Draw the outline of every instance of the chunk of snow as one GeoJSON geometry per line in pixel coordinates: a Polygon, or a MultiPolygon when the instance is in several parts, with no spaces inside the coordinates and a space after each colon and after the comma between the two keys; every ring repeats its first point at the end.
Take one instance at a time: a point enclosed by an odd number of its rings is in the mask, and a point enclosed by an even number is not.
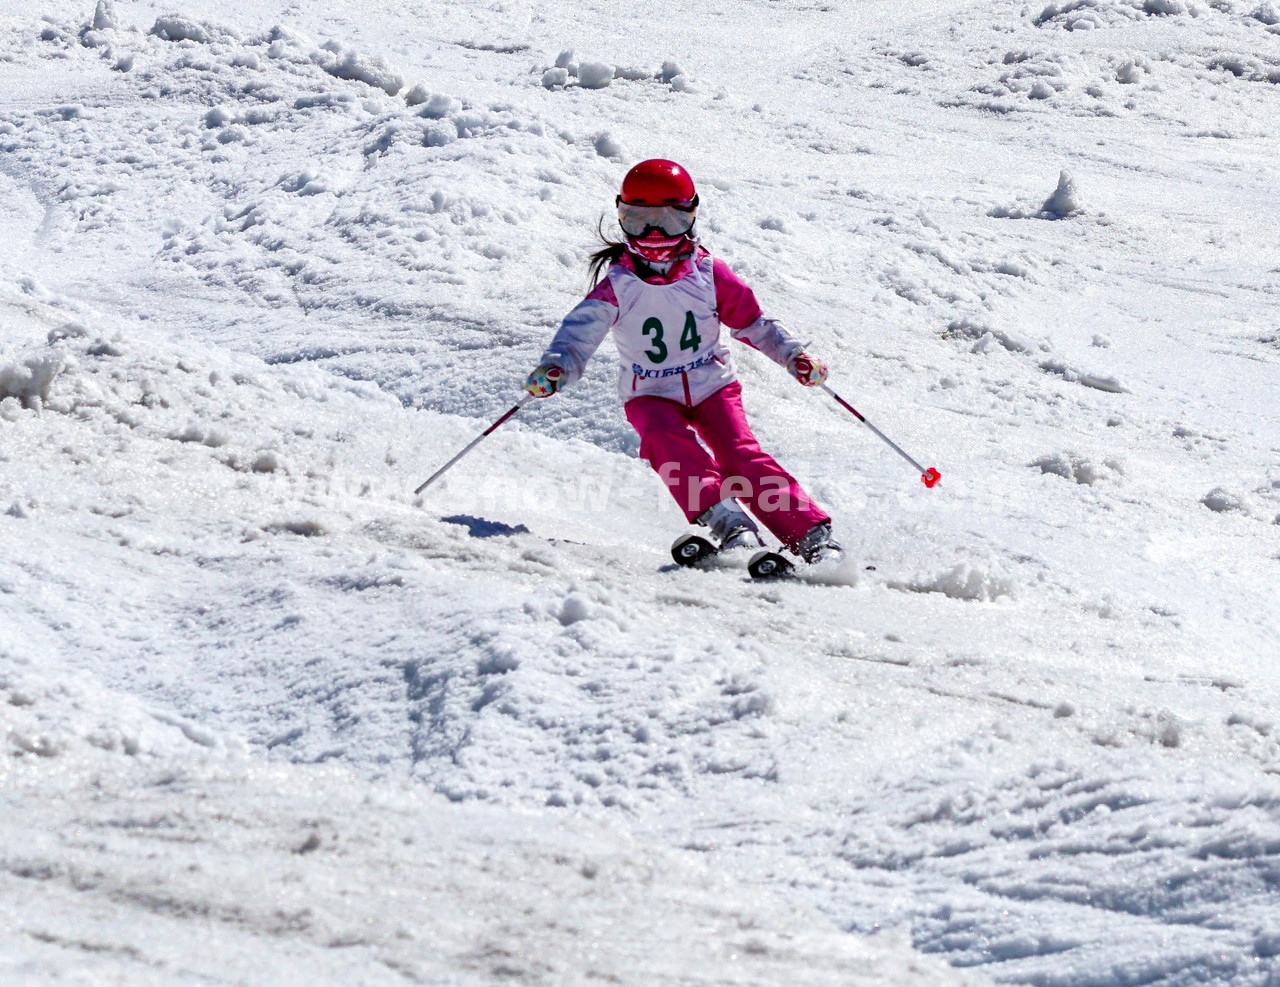
{"type": "Polygon", "coordinates": [[[267,450],[260,453],[254,460],[251,467],[253,472],[260,473],[273,473],[283,470],[283,463],[279,453],[273,450],[267,450]]]}
{"type": "Polygon", "coordinates": [[[1235,512],[1243,512],[1247,508],[1243,497],[1222,487],[1217,487],[1201,498],[1201,503],[1210,510],[1218,513],[1235,512]]]}
{"type": "Polygon", "coordinates": [[[621,159],[627,155],[623,144],[609,132],[605,131],[597,135],[593,142],[596,153],[602,157],[613,159],[621,159]]]}
{"type": "Polygon", "coordinates": [[[181,41],[191,41],[203,44],[211,42],[211,35],[207,26],[195,21],[179,16],[171,15],[157,18],[149,33],[164,40],[176,42],[181,41]]]}
{"type": "Polygon", "coordinates": [[[1085,386],[1111,393],[1128,393],[1128,389],[1117,377],[1088,374],[1078,374],[1078,382],[1085,386]]]}
{"type": "Polygon", "coordinates": [[[424,129],[423,140],[424,145],[430,147],[443,147],[456,142],[459,138],[457,127],[449,120],[436,120],[424,129]]]}
{"type": "Polygon", "coordinates": [[[1143,79],[1144,72],[1143,68],[1137,64],[1136,60],[1130,59],[1124,62],[1115,70],[1115,79],[1122,84],[1130,85],[1139,83],[1143,79]]]}
{"type": "Polygon", "coordinates": [[[563,602],[558,619],[562,625],[568,626],[589,618],[592,611],[591,605],[585,598],[578,594],[570,594],[563,602]]]}
{"type": "Polygon", "coordinates": [[[1054,192],[1044,203],[1041,210],[1042,214],[1048,217],[1059,218],[1066,218],[1081,213],[1083,209],[1077,187],[1073,177],[1067,170],[1061,170],[1058,185],[1054,192]]]}
{"type": "Polygon", "coordinates": [[[600,62],[585,62],[578,65],[578,79],[581,87],[591,89],[602,89],[611,85],[614,75],[614,66],[600,62]]]}
{"type": "Polygon", "coordinates": [[[546,70],[541,77],[541,84],[548,89],[552,89],[566,85],[569,78],[569,74],[566,68],[561,67],[557,67],[546,70]]]}
{"type": "Polygon", "coordinates": [[[204,119],[206,127],[213,129],[217,129],[225,126],[231,123],[234,119],[234,114],[230,111],[222,107],[215,107],[207,112],[204,119]]]}
{"type": "Polygon", "coordinates": [[[98,0],[92,23],[92,28],[97,31],[117,29],[118,25],[114,9],[113,0],[98,0]]]}
{"type": "Polygon", "coordinates": [[[420,102],[421,108],[419,115],[431,119],[440,119],[462,111],[463,107],[461,101],[449,95],[437,93],[432,93],[420,102]]]}
{"type": "Polygon", "coordinates": [[[1274,0],[1265,0],[1262,4],[1254,10],[1250,16],[1268,26],[1280,25],[1280,4],[1274,0]]]}
{"type": "Polygon", "coordinates": [[[197,443],[213,448],[218,448],[227,444],[228,439],[225,433],[217,429],[208,428],[192,421],[182,429],[169,434],[169,438],[184,443],[197,443]]]}
{"type": "Polygon", "coordinates": [[[0,366],[0,399],[13,398],[25,408],[38,411],[48,399],[53,380],[65,369],[65,361],[59,354],[50,353],[29,357],[19,362],[0,366]]]}
{"type": "Polygon", "coordinates": [[[80,40],[82,45],[87,48],[105,48],[115,40],[114,36],[111,32],[87,29],[81,33],[80,40]]]}

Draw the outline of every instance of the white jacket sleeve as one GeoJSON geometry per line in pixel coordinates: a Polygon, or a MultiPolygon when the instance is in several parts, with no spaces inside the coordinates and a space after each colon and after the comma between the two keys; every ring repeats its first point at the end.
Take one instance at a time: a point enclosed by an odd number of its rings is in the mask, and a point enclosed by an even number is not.
{"type": "Polygon", "coordinates": [[[743,342],[758,350],[779,364],[785,367],[792,356],[803,351],[803,345],[776,319],[762,315],[751,324],[741,329],[731,330],[730,335],[735,339],[743,342]]]}
{"type": "Polygon", "coordinates": [[[618,314],[618,307],[602,299],[588,297],[583,300],[567,315],[541,358],[541,363],[545,365],[558,365],[568,373],[565,383],[572,383],[581,378],[590,359],[616,321],[618,314]]]}

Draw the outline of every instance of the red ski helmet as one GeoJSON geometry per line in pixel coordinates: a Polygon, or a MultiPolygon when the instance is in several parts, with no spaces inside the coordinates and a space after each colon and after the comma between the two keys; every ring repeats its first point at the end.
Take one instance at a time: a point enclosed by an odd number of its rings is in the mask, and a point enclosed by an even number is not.
{"type": "Polygon", "coordinates": [[[650,159],[637,164],[625,175],[618,200],[619,204],[650,206],[675,206],[696,209],[698,197],[693,180],[682,166],[672,161],[663,159],[650,159]]]}
{"type": "Polygon", "coordinates": [[[695,186],[687,171],[675,162],[663,159],[650,159],[635,165],[624,178],[617,201],[620,222],[630,251],[649,263],[665,263],[693,252],[695,245],[693,230],[699,198],[695,186]]]}

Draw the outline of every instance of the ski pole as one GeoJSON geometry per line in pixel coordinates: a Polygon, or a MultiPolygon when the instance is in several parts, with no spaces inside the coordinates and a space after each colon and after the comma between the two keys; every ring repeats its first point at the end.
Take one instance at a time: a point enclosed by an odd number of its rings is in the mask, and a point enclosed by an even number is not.
{"type": "Polygon", "coordinates": [[[484,431],[433,474],[414,491],[415,495],[419,494],[428,487],[453,466],[485,438],[511,418],[527,403],[534,398],[532,394],[524,398],[508,410],[484,431]]]}
{"type": "Polygon", "coordinates": [[[820,386],[838,403],[866,426],[921,473],[921,479],[926,487],[932,488],[940,482],[941,474],[937,469],[931,467],[926,469],[866,418],[829,386],[823,382],[820,386]]]}

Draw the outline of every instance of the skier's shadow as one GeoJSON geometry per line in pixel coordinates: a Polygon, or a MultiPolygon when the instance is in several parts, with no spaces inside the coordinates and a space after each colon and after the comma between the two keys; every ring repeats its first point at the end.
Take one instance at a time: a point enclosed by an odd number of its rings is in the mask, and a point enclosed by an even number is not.
{"type": "Polygon", "coordinates": [[[504,523],[466,515],[456,515],[448,517],[441,518],[442,522],[466,527],[470,536],[476,538],[488,538],[531,533],[525,525],[510,526],[504,523]]]}

